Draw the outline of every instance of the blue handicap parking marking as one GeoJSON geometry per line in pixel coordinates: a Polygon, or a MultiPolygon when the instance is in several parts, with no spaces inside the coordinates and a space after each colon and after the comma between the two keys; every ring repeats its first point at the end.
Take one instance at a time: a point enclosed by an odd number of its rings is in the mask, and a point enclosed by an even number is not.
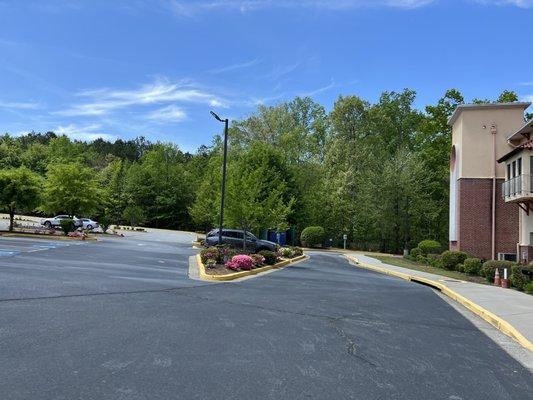
{"type": "Polygon", "coordinates": [[[5,257],[14,256],[21,253],[20,252],[20,251],[5,250],[1,249],[0,250],[0,257],[5,257]]]}

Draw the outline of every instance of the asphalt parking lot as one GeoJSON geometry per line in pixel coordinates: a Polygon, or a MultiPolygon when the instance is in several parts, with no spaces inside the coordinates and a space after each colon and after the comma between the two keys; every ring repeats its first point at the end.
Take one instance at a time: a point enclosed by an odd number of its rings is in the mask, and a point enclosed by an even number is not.
{"type": "Polygon", "coordinates": [[[308,261],[252,279],[239,282],[214,284],[188,279],[188,258],[196,252],[189,246],[193,236],[185,233],[135,233],[125,238],[108,238],[97,243],[85,242],[54,247],[36,240],[0,238],[0,249],[14,253],[0,257],[0,398],[8,400],[29,399],[435,399],[528,399],[533,393],[532,374],[516,361],[429,288],[355,268],[337,254],[313,253],[308,261]]]}

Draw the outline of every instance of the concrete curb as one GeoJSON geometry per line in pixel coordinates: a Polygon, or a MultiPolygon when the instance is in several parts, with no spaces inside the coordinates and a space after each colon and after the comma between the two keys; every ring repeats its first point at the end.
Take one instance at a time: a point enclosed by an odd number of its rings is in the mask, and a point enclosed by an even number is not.
{"type": "Polygon", "coordinates": [[[361,267],[370,270],[384,274],[397,277],[409,281],[418,282],[440,290],[444,294],[465,307],[495,327],[503,333],[517,341],[520,345],[533,352],[533,344],[519,332],[519,331],[506,321],[468,299],[457,293],[442,283],[414,275],[407,274],[368,264],[359,261],[356,257],[344,254],[346,258],[361,267]]]}
{"type": "Polygon", "coordinates": [[[196,261],[198,266],[199,276],[202,280],[211,281],[229,281],[241,278],[259,274],[273,269],[278,269],[297,262],[302,261],[308,258],[308,256],[304,255],[296,257],[290,260],[285,260],[273,265],[270,265],[248,271],[241,271],[229,274],[223,275],[216,275],[206,274],[205,267],[201,260],[200,254],[196,254],[196,261]]]}
{"type": "Polygon", "coordinates": [[[87,237],[83,240],[81,238],[64,236],[44,235],[35,234],[17,233],[12,233],[6,232],[4,233],[0,232],[0,236],[9,237],[19,237],[30,238],[43,239],[54,240],[75,241],[95,241],[99,240],[95,237],[87,237]]]}

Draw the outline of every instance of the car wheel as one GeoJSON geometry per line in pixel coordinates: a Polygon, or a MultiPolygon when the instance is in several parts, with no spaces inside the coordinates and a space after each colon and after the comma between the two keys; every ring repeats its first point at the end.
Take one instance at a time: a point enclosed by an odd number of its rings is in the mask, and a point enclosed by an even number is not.
{"type": "Polygon", "coordinates": [[[86,229],[88,230],[92,230],[93,228],[94,227],[90,224],[88,225],[87,225],[86,229]]]}
{"type": "Polygon", "coordinates": [[[45,221],[44,226],[48,229],[50,229],[52,225],[50,221],[45,221]]]}

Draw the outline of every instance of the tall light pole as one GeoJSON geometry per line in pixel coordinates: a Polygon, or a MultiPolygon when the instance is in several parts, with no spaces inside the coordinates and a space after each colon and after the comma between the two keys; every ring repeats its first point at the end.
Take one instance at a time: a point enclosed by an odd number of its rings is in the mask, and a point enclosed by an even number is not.
{"type": "Polygon", "coordinates": [[[212,111],[209,111],[215,119],[225,124],[224,133],[223,159],[223,167],[222,180],[221,195],[220,214],[219,233],[219,237],[218,244],[221,245],[222,243],[222,235],[224,214],[225,192],[226,175],[227,157],[227,147],[228,129],[229,119],[221,119],[217,114],[212,111]]]}

